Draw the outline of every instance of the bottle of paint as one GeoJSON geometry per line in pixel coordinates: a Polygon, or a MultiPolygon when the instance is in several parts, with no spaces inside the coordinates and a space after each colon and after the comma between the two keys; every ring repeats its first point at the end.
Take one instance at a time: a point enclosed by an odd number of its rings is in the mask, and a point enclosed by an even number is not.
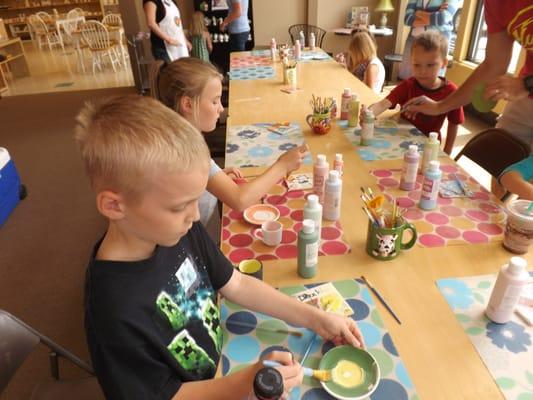
{"type": "Polygon", "coordinates": [[[342,153],[339,153],[335,154],[335,159],[333,163],[333,169],[339,172],[339,177],[342,177],[343,173],[343,166],[344,162],[343,161],[343,157],[342,153]]]}
{"type": "Polygon", "coordinates": [[[344,88],[344,90],[341,99],[341,108],[340,119],[343,120],[348,120],[349,116],[349,106],[351,98],[351,89],[349,88],[344,88]]]}
{"type": "Polygon", "coordinates": [[[299,231],[297,245],[298,249],[297,270],[299,275],[304,278],[311,278],[316,275],[318,259],[319,238],[317,230],[315,228],[315,223],[310,219],[304,219],[302,225],[302,229],[299,231]]]}
{"type": "Polygon", "coordinates": [[[333,170],[329,171],[329,175],[326,181],[325,185],[324,204],[323,215],[324,219],[331,221],[335,221],[339,219],[340,215],[341,208],[342,186],[342,181],[339,176],[339,171],[333,170]]]}
{"type": "Polygon", "coordinates": [[[361,122],[361,133],[360,146],[366,146],[370,145],[370,143],[374,136],[374,123],[375,119],[373,111],[367,108],[364,112],[363,119],[361,122]]]}
{"type": "Polygon", "coordinates": [[[359,109],[360,105],[358,97],[356,94],[352,94],[352,96],[349,103],[349,108],[348,125],[351,127],[355,127],[358,125],[359,121],[359,109]]]}
{"type": "Polygon", "coordinates": [[[314,165],[313,172],[313,193],[317,195],[320,203],[322,204],[324,200],[324,196],[325,182],[328,175],[329,168],[329,164],[326,160],[326,156],[322,154],[318,154],[314,165]]]}
{"type": "Polygon", "coordinates": [[[438,155],[440,148],[440,144],[438,140],[438,132],[430,132],[429,137],[424,144],[422,161],[421,168],[422,175],[428,167],[430,161],[438,159],[438,155]]]}
{"type": "Polygon", "coordinates": [[[332,104],[330,112],[330,117],[331,119],[335,119],[337,116],[337,103],[335,99],[332,99],[332,104]]]}
{"type": "Polygon", "coordinates": [[[303,31],[300,31],[299,33],[299,37],[301,49],[303,51],[305,47],[305,36],[303,31]]]}
{"type": "Polygon", "coordinates": [[[439,161],[434,160],[429,162],[429,165],[425,172],[424,177],[424,181],[422,187],[421,195],[419,203],[419,207],[424,210],[434,210],[437,206],[437,200],[439,191],[439,187],[442,174],[439,161]]]}
{"type": "Polygon", "coordinates": [[[274,62],[276,61],[277,53],[277,46],[276,39],[274,38],[272,38],[270,44],[270,50],[272,62],[274,62]]]}
{"type": "Polygon", "coordinates": [[[410,191],[415,189],[419,163],[420,157],[417,145],[410,145],[408,149],[404,155],[404,161],[401,178],[400,185],[400,190],[410,191]]]}
{"type": "Polygon", "coordinates": [[[266,367],[261,369],[256,373],[253,384],[253,391],[247,398],[247,400],[277,400],[282,398],[284,391],[284,384],[282,375],[277,369],[270,367],[266,367]]]}
{"type": "Polygon", "coordinates": [[[314,221],[317,232],[321,233],[322,216],[323,208],[319,201],[318,196],[314,194],[310,194],[307,198],[303,211],[303,219],[309,219],[314,221]]]}
{"type": "Polygon", "coordinates": [[[314,32],[311,32],[309,36],[309,46],[311,51],[315,50],[316,44],[316,38],[314,32]]]}
{"type": "Polygon", "coordinates": [[[301,51],[300,40],[297,39],[295,42],[294,49],[294,56],[296,60],[300,60],[301,58],[301,51]]]}
{"type": "Polygon", "coordinates": [[[511,258],[508,264],[503,265],[499,272],[490,298],[485,312],[488,318],[494,322],[502,324],[508,322],[511,318],[515,307],[520,297],[522,289],[530,280],[527,269],[527,261],[523,258],[515,256],[511,258]]]}

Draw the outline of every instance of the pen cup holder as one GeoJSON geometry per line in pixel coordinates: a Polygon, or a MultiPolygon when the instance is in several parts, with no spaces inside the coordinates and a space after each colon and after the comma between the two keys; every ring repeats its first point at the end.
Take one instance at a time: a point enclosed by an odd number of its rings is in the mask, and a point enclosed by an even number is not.
{"type": "Polygon", "coordinates": [[[322,135],[326,134],[330,131],[331,127],[331,116],[330,111],[326,113],[314,113],[306,116],[306,120],[308,124],[314,133],[322,135]]]}
{"type": "Polygon", "coordinates": [[[402,218],[398,218],[395,227],[381,227],[370,221],[369,222],[367,233],[366,250],[367,254],[376,259],[385,261],[394,259],[399,255],[400,251],[410,249],[416,242],[417,238],[417,234],[415,226],[407,222],[402,218]],[[412,236],[410,240],[406,243],[403,242],[403,236],[405,231],[410,231],[412,236]]]}

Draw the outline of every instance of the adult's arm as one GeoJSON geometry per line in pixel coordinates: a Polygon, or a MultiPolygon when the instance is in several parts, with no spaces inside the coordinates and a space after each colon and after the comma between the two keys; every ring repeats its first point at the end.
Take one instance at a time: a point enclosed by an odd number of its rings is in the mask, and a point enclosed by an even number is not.
{"type": "Polygon", "coordinates": [[[154,2],[149,1],[143,4],[147,24],[151,31],[164,41],[170,44],[177,46],[181,44],[179,41],[173,38],[168,35],[161,29],[156,21],[156,13],[157,7],[154,2]]]}
{"type": "Polygon", "coordinates": [[[242,8],[240,2],[232,2],[232,7],[229,14],[228,15],[224,20],[220,27],[222,31],[225,31],[228,25],[235,20],[239,18],[242,14],[242,8]]]}

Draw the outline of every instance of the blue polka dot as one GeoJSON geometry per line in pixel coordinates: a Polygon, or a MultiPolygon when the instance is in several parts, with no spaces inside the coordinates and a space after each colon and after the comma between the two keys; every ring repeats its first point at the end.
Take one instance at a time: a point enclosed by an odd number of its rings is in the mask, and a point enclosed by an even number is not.
{"type": "Polygon", "coordinates": [[[404,365],[400,362],[396,367],[396,375],[402,385],[403,385],[409,389],[413,388],[413,385],[411,381],[407,371],[404,365]]]}
{"type": "Polygon", "coordinates": [[[226,320],[226,327],[228,331],[234,334],[241,335],[248,334],[254,330],[258,322],[256,317],[253,313],[246,311],[239,311],[229,316],[226,320]],[[235,324],[231,324],[234,320],[236,323],[241,322],[250,326],[243,326],[235,324]]]}
{"type": "Polygon", "coordinates": [[[364,302],[370,305],[373,305],[374,303],[369,291],[366,287],[363,287],[361,293],[362,298],[364,302]]]}
{"type": "Polygon", "coordinates": [[[302,398],[302,400],[328,400],[335,399],[335,398],[328,394],[324,389],[320,388],[313,388],[305,393],[302,398]]]}
{"type": "Polygon", "coordinates": [[[223,321],[227,319],[229,311],[226,305],[225,304],[221,304],[220,309],[220,320],[223,321]]]}
{"type": "Polygon", "coordinates": [[[273,152],[273,151],[270,147],[264,146],[259,146],[261,145],[250,148],[248,151],[248,155],[251,157],[266,157],[270,156],[273,152]]]}
{"type": "Polygon", "coordinates": [[[379,158],[375,153],[371,151],[358,148],[357,151],[362,160],[367,161],[371,161],[378,160],[379,158]]]}
{"type": "Polygon", "coordinates": [[[352,299],[348,299],[347,302],[354,312],[353,319],[357,320],[355,321],[360,321],[366,318],[369,314],[369,308],[367,304],[360,300],[352,299]]]}
{"type": "Polygon", "coordinates": [[[228,343],[226,347],[226,351],[227,355],[230,359],[235,361],[239,363],[246,363],[250,362],[255,361],[258,354],[260,350],[260,346],[258,341],[255,337],[247,336],[238,336],[232,338],[228,343]]]}
{"type": "Polygon", "coordinates": [[[310,355],[318,351],[320,348],[322,341],[320,337],[317,338],[314,333],[308,330],[304,330],[302,337],[289,336],[288,342],[288,346],[295,355],[301,355],[295,358],[299,359],[302,357],[306,350],[312,338],[315,338],[311,349],[309,353],[310,355]]]}
{"type": "Polygon", "coordinates": [[[288,397],[292,400],[299,400],[301,396],[301,388],[299,387],[295,387],[291,390],[290,395],[290,397],[288,397]]]}
{"type": "Polygon", "coordinates": [[[414,136],[424,136],[424,135],[421,131],[416,128],[411,128],[409,131],[410,134],[414,136]]]}
{"type": "Polygon", "coordinates": [[[386,333],[383,337],[382,342],[385,349],[390,353],[396,356],[398,356],[398,353],[396,348],[393,342],[389,333],[386,333]]]}
{"type": "Polygon", "coordinates": [[[308,153],[304,158],[302,162],[303,164],[308,165],[312,164],[313,160],[312,161],[312,157],[310,153],[308,153]]]}
{"type": "Polygon", "coordinates": [[[395,127],[378,127],[374,129],[378,132],[379,132],[390,135],[395,135],[397,131],[397,128],[395,127]]]}
{"type": "Polygon", "coordinates": [[[359,322],[358,325],[363,335],[366,346],[369,348],[376,346],[380,343],[381,339],[381,331],[372,324],[365,322],[359,322]]]}
{"type": "Polygon", "coordinates": [[[371,400],[381,400],[385,399],[404,400],[408,400],[408,395],[404,387],[397,382],[389,379],[381,379],[377,388],[371,396],[371,400]]]}
{"type": "Polygon", "coordinates": [[[303,286],[307,289],[311,289],[315,287],[323,285],[323,281],[322,283],[310,283],[303,286]]]}
{"type": "Polygon", "coordinates": [[[274,351],[285,351],[289,352],[291,351],[287,348],[283,346],[279,346],[275,345],[277,346],[272,346],[268,347],[262,351],[259,357],[259,358],[263,358],[268,354],[274,351]]]}
{"type": "Polygon", "coordinates": [[[222,355],[222,373],[223,375],[227,375],[230,369],[231,365],[229,359],[224,355],[222,355]]]}
{"type": "Polygon", "coordinates": [[[391,147],[391,143],[389,141],[380,139],[375,139],[371,140],[371,146],[374,148],[384,149],[389,148],[391,147]]]}
{"type": "Polygon", "coordinates": [[[277,148],[282,151],[287,151],[292,149],[296,147],[297,147],[297,145],[293,143],[284,143],[277,148]]]}
{"type": "Polygon", "coordinates": [[[342,129],[344,129],[348,128],[348,121],[346,120],[337,120],[336,124],[342,129]]]}
{"type": "Polygon", "coordinates": [[[355,136],[360,136],[361,134],[361,129],[357,128],[356,128],[353,133],[354,133],[355,136]]]}

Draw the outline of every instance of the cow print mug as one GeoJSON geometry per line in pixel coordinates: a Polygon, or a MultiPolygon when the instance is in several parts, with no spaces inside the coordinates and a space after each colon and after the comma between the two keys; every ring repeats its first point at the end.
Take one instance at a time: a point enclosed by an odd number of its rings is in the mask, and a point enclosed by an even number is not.
{"type": "Polygon", "coordinates": [[[399,254],[401,250],[406,250],[412,248],[417,239],[417,233],[414,225],[405,221],[401,216],[396,222],[395,227],[381,227],[369,221],[367,235],[366,250],[369,255],[379,260],[392,260],[399,254]],[[403,242],[403,236],[405,231],[411,231],[411,239],[406,243],[403,242]]]}

